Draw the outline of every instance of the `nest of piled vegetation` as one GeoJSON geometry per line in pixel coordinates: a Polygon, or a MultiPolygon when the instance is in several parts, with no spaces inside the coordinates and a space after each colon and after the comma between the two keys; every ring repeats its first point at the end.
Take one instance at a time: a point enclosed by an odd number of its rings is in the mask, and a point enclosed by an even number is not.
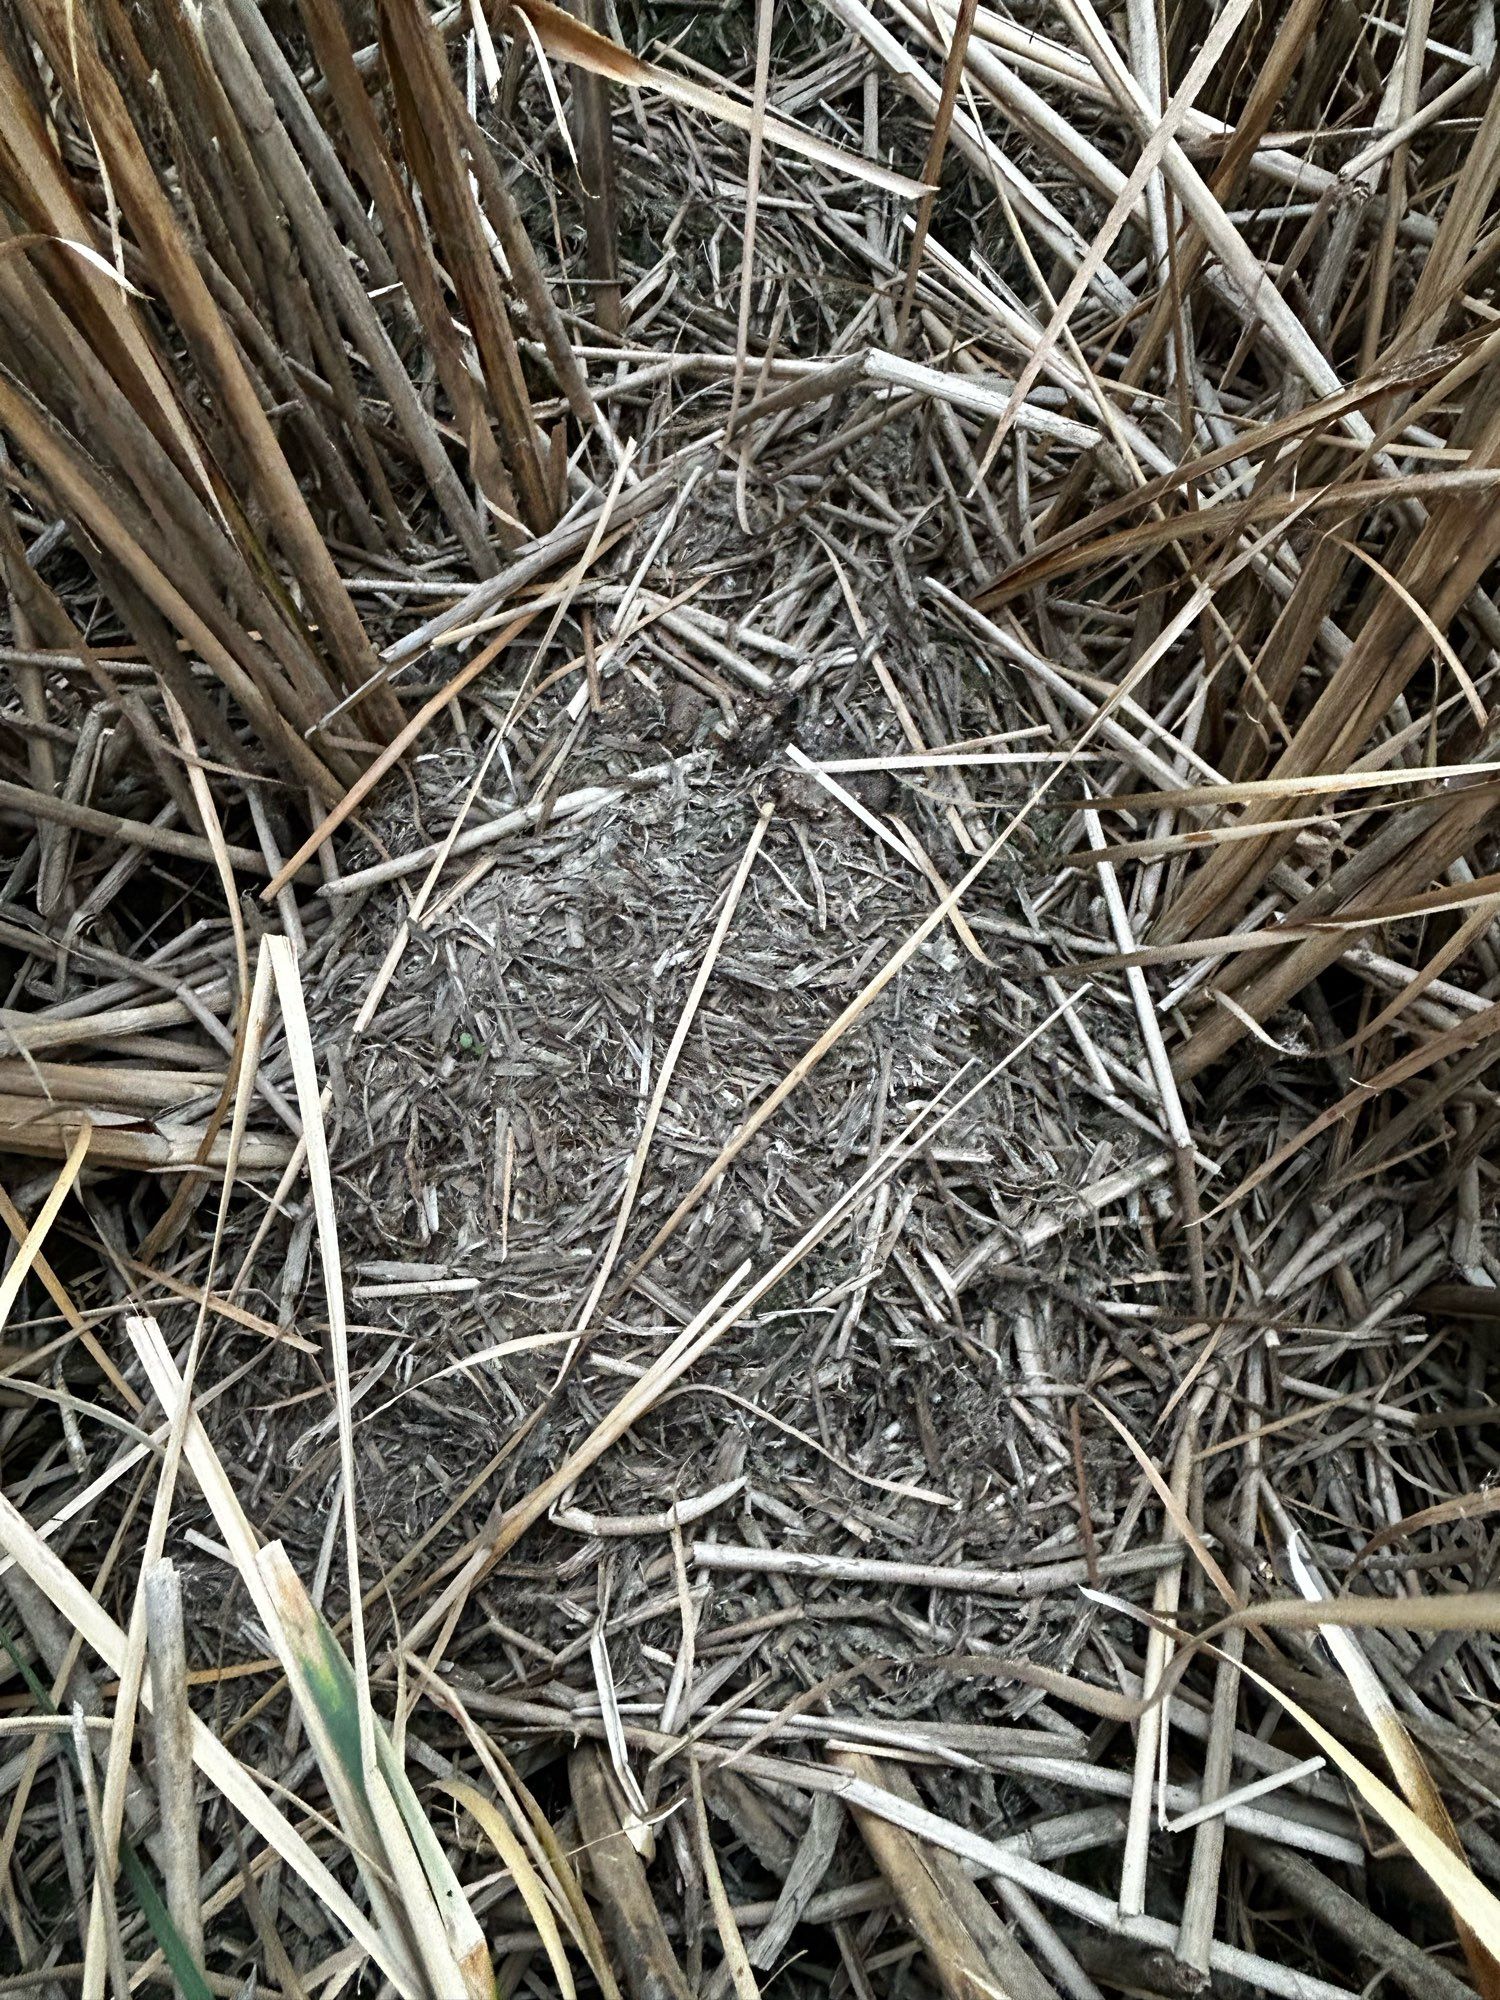
{"type": "Polygon", "coordinates": [[[1488,1352],[1500,1312],[1492,1075],[1500,1017],[1497,824],[1500,89],[1491,1],[1387,9],[948,1],[424,7],[421,0],[0,0],[0,969],[0,1995],[592,1996],[605,2000],[1098,2000],[1102,1994],[1500,1995],[1500,1751],[1488,1352]]]}

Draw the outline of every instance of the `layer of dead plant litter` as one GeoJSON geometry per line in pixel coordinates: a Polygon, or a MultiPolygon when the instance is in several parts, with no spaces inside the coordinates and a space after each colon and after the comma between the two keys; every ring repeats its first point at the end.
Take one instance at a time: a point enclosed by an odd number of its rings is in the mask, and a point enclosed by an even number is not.
{"type": "Polygon", "coordinates": [[[899,0],[423,5],[421,0],[8,0],[0,16],[0,854],[0,1220],[0,1994],[639,2000],[1098,2000],[1102,1994],[1500,1995],[1495,1495],[1497,844],[1500,91],[1493,0],[1386,7],[899,0]]]}

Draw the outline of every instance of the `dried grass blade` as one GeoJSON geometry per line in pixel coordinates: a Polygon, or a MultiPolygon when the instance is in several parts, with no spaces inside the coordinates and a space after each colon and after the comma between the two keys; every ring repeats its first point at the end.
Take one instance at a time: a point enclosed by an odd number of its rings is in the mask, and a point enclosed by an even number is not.
{"type": "MultiPolygon", "coordinates": [[[[433,1883],[427,1872],[431,1855],[420,1856],[410,1836],[410,1812],[421,1814],[355,1674],[277,1543],[262,1548],[199,1418],[189,1414],[183,1432],[184,1452],[287,1677],[386,1942],[385,1959],[406,1967],[403,1989],[421,1994],[427,1987],[488,2000],[488,1962],[476,1924],[455,1881],[433,1883]]],[[[160,1402],[175,1417],[182,1408],[183,1382],[154,1322],[134,1317],[126,1325],[160,1402]]]]}
{"type": "Polygon", "coordinates": [[[50,1229],[82,1169],[93,1135],[91,1124],[84,1118],[75,1133],[65,1162],[45,1201],[27,1230],[8,1268],[0,1279],[0,1329],[4,1328],[22,1286],[37,1260],[50,1229]]]}
{"type": "Polygon", "coordinates": [[[485,1834],[510,1873],[537,1930],[563,2000],[575,2000],[576,1989],[554,1913],[543,1884],[524,1849],[498,1809],[473,1786],[459,1779],[439,1779],[439,1787],[464,1806],[485,1834]]]}
{"type": "MultiPolygon", "coordinates": [[[[611,38],[592,30],[546,0],[515,0],[515,11],[523,14],[548,54],[624,86],[657,91],[668,98],[749,134],[755,130],[755,113],[728,94],[639,59],[611,38]]],[[[866,158],[847,152],[775,113],[764,115],[764,138],[831,170],[845,180],[864,182],[912,200],[922,195],[924,185],[866,158]]]]}
{"type": "MultiPolygon", "coordinates": [[[[1348,1682],[1391,1767],[1404,1798],[1431,1838],[1457,1858],[1463,1870],[1471,1875],[1454,1822],[1415,1743],[1398,1716],[1393,1701],[1371,1667],[1355,1637],[1335,1624],[1320,1633],[1348,1682]]],[[[1467,1921],[1464,1906],[1455,1902],[1454,1911],[1469,1967],[1482,1994],[1490,2000],[1500,1991],[1500,1930],[1483,1942],[1467,1921]]],[[[1326,1594],[1302,1551],[1300,1540],[1294,1532],[1288,1538],[1286,1554],[1295,1580],[1309,1602],[1322,1602],[1326,1594]]]]}
{"type": "Polygon", "coordinates": [[[1449,1903],[1467,1947],[1483,1953],[1484,1976],[1481,1990],[1488,1995],[1496,1989],[1490,1968],[1500,1952],[1500,1902],[1479,1880],[1465,1860],[1426,1821],[1291,1697],[1242,1661],[1237,1667],[1298,1723],[1350,1781],[1365,1803],[1385,1820],[1449,1903]]]}
{"type": "MultiPolygon", "coordinates": [[[[195,1716],[192,1721],[193,1759],[225,1798],[304,1881],[314,1894],[409,2000],[425,2000],[408,1956],[393,1953],[380,1931],[372,1924],[278,1807],[268,1800],[251,1775],[195,1716]]],[[[125,1665],[127,1646],[125,1633],[7,1499],[0,1494],[0,1547],[31,1579],[100,1659],[118,1674],[125,1665]]],[[[141,1696],[149,1711],[151,1701],[149,1688],[141,1696]]]]}

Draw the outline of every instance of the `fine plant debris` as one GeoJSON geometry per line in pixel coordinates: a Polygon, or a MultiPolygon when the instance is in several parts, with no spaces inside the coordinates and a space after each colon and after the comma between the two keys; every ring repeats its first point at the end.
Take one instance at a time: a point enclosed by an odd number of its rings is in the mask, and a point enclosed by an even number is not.
{"type": "Polygon", "coordinates": [[[1097,2000],[1109,1995],[1500,2000],[1497,1098],[1500,1025],[1500,68],[1493,1],[587,0],[0,0],[0,1996],[262,2000],[1097,2000]]]}

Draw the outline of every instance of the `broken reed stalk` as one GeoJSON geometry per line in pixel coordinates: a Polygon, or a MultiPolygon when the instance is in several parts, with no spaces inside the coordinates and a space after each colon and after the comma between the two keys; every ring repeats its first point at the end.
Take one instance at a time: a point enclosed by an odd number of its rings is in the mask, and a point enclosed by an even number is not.
{"type": "MultiPolygon", "coordinates": [[[[610,86],[602,76],[576,67],[572,73],[573,134],[578,157],[586,235],[587,271],[591,289],[592,317],[606,334],[619,334],[622,325],[619,268],[619,223],[614,142],[611,119],[610,86]]],[[[584,25],[602,34],[608,25],[605,0],[572,0],[573,10],[584,25]]]]}
{"type": "Polygon", "coordinates": [[[169,1912],[195,1967],[203,1965],[199,1829],[191,1739],[186,1650],[180,1584],[170,1557],[161,1559],[144,1578],[149,1668],[152,1692],[152,1736],[161,1809],[165,1874],[169,1912]]]}

